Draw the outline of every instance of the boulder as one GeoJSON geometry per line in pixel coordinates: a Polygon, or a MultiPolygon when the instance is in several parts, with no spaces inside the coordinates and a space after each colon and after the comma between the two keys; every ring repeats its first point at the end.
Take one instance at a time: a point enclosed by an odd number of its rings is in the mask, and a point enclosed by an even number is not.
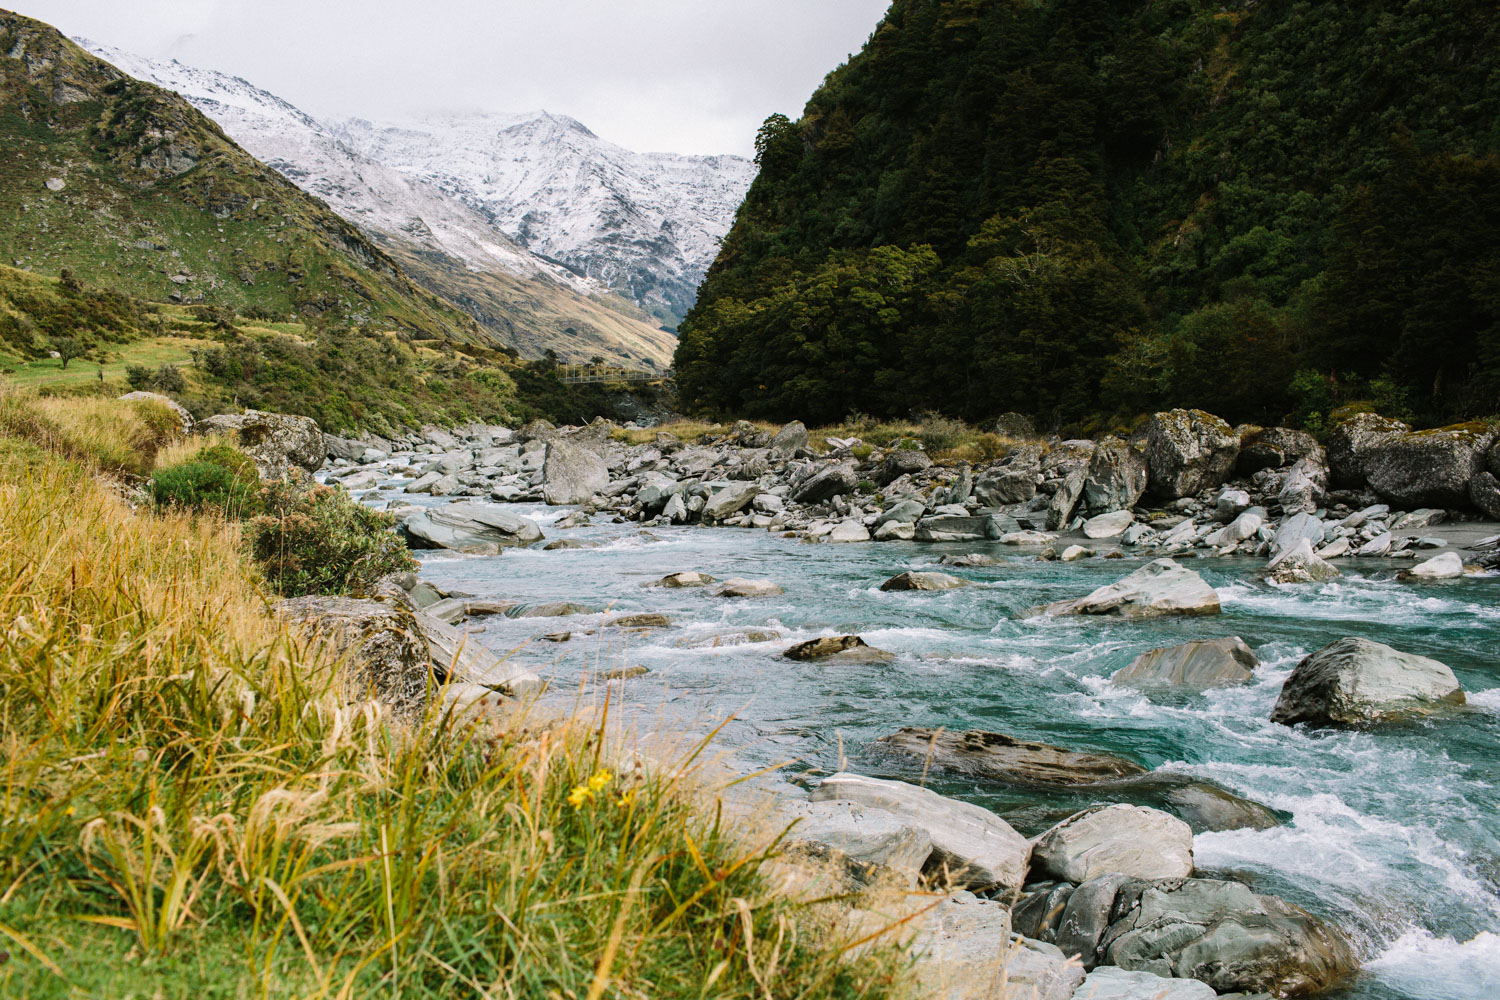
{"type": "Polygon", "coordinates": [[[883,591],[942,591],[963,588],[971,585],[969,581],[946,574],[934,572],[904,572],[888,580],[879,587],[883,591]]]}
{"type": "Polygon", "coordinates": [[[931,458],[923,451],[913,448],[896,448],[888,453],[880,468],[874,477],[875,481],[882,486],[887,485],[903,476],[923,471],[932,466],[931,458]]]}
{"type": "MultiPolygon", "coordinates": [[[[1491,520],[1500,520],[1500,478],[1487,469],[1476,474],[1470,481],[1469,495],[1472,505],[1491,520]]],[[[1493,456],[1497,453],[1497,449],[1492,449],[1489,455],[1493,456]]]]}
{"type": "Polygon", "coordinates": [[[870,807],[854,802],[825,801],[801,804],[799,817],[786,836],[787,845],[815,844],[867,864],[880,865],[904,874],[919,875],[932,851],[931,838],[922,826],[885,809],[870,807]]]}
{"type": "Polygon", "coordinates": [[[703,573],[692,571],[686,571],[670,574],[660,579],[642,584],[643,587],[658,587],[674,589],[706,587],[716,582],[715,578],[703,573]]]}
{"type": "Polygon", "coordinates": [[[741,630],[679,640],[677,644],[678,648],[717,648],[768,642],[779,640],[783,637],[781,632],[773,629],[745,629],[741,630]]]}
{"type": "Polygon", "coordinates": [[[1226,488],[1221,490],[1215,500],[1215,520],[1221,522],[1231,522],[1250,508],[1251,499],[1247,491],[1226,488]]]}
{"type": "Polygon", "coordinates": [[[1415,565],[1410,569],[1399,574],[1401,579],[1412,581],[1424,581],[1460,578],[1464,571],[1462,560],[1456,552],[1446,552],[1415,565]]]}
{"type": "Polygon", "coordinates": [[[827,536],[827,540],[831,543],[850,543],[867,542],[871,540],[871,535],[869,531],[859,520],[844,520],[836,525],[827,536]]]}
{"type": "Polygon", "coordinates": [[[589,444],[568,440],[555,440],[547,444],[542,473],[543,495],[547,503],[553,505],[582,504],[609,486],[609,474],[607,464],[598,450],[589,444]]]}
{"type": "Polygon", "coordinates": [[[1486,453],[1496,437],[1495,428],[1489,425],[1475,423],[1446,428],[1387,435],[1374,443],[1365,451],[1363,460],[1365,475],[1370,486],[1385,500],[1400,507],[1465,507],[1470,504],[1470,481],[1485,469],[1486,453]]]}
{"type": "Polygon", "coordinates": [[[1234,546],[1255,536],[1265,522],[1260,508],[1243,511],[1228,525],[1208,535],[1204,540],[1206,544],[1216,548],[1234,546]]]}
{"type": "Polygon", "coordinates": [[[1340,571],[1314,551],[1312,542],[1304,536],[1298,540],[1295,545],[1281,551],[1270,560],[1261,572],[1262,578],[1271,583],[1284,584],[1298,584],[1322,582],[1338,578],[1342,575],[1340,571]]]}
{"type": "Polygon", "coordinates": [[[1072,751],[1048,744],[1018,740],[1002,734],[982,731],[961,732],[907,727],[876,741],[884,748],[905,754],[945,769],[1023,787],[1057,788],[1087,785],[1144,773],[1146,769],[1131,761],[1111,754],[1072,751]]]}
{"type": "Polygon", "coordinates": [[[1106,437],[1098,442],[1087,470],[1083,496],[1086,509],[1095,514],[1132,510],[1146,490],[1148,476],[1146,457],[1126,442],[1114,437],[1106,437]]]}
{"type": "Polygon", "coordinates": [[[1241,446],[1236,468],[1238,474],[1247,478],[1264,469],[1279,469],[1308,457],[1321,466],[1325,461],[1325,451],[1313,435],[1306,431],[1280,427],[1253,429],[1241,437],[1241,446]]]}
{"type": "Polygon", "coordinates": [[[821,468],[799,480],[791,489],[790,498],[798,503],[809,504],[824,502],[836,496],[846,495],[852,492],[858,480],[854,467],[846,463],[834,463],[821,468]]]}
{"type": "Polygon", "coordinates": [[[1218,995],[1212,987],[1195,979],[1165,978],[1150,972],[1125,970],[1112,966],[1101,966],[1088,973],[1074,995],[1075,1000],[1215,1000],[1218,995]]]}
{"type": "Polygon", "coordinates": [[[974,496],[983,505],[992,507],[1030,501],[1036,494],[1041,462],[1041,447],[1027,443],[1011,450],[1000,464],[990,467],[979,478],[974,487],[974,496]]]}
{"type": "Polygon", "coordinates": [[[1110,679],[1113,685],[1137,688],[1167,688],[1176,690],[1199,691],[1211,688],[1244,684],[1253,679],[1253,672],[1259,664],[1258,657],[1239,636],[1225,638],[1197,640],[1171,647],[1153,649],[1140,655],[1110,679]]]}
{"type": "Polygon", "coordinates": [[[894,659],[894,654],[869,646],[862,637],[855,635],[831,636],[801,642],[784,651],[783,657],[801,662],[836,660],[844,662],[888,662],[894,659]]]}
{"type": "Polygon", "coordinates": [[[925,517],[916,526],[915,537],[917,541],[930,542],[961,542],[986,540],[989,536],[996,519],[988,516],[969,516],[948,515],[925,517]]]}
{"type": "Polygon", "coordinates": [[[1075,470],[1067,475],[1059,484],[1048,504],[1046,520],[1046,528],[1050,531],[1056,531],[1065,527],[1070,523],[1082,497],[1086,474],[1081,470],[1075,470]]]}
{"type": "Polygon", "coordinates": [[[1040,835],[1032,845],[1032,870],[1040,876],[1081,883],[1100,875],[1116,873],[1147,880],[1185,878],[1193,872],[1193,832],[1186,822],[1159,810],[1124,804],[1115,804],[1083,810],[1040,835]]]}
{"type": "Polygon", "coordinates": [[[514,604],[504,610],[505,617],[516,619],[547,618],[595,614],[600,609],[578,603],[566,601],[545,601],[514,604]]]}
{"type": "Polygon", "coordinates": [[[1217,592],[1196,573],[1166,558],[1153,561],[1114,583],[1097,589],[1083,598],[1049,604],[1040,611],[1052,615],[1109,615],[1132,618],[1148,618],[1169,615],[1193,615],[1218,614],[1221,609],[1217,592]]]}
{"type": "Polygon", "coordinates": [[[1039,915],[1048,923],[1047,936],[1065,954],[1076,956],[1084,970],[1093,969],[1099,961],[1098,946],[1111,921],[1114,901],[1119,889],[1132,878],[1128,874],[1113,872],[1095,876],[1078,885],[1067,897],[1061,910],[1054,919],[1049,912],[1039,915]]]}
{"type": "Polygon", "coordinates": [[[941,796],[931,790],[903,782],[870,778],[841,771],[824,779],[810,796],[812,801],[847,801],[890,811],[925,828],[934,847],[926,869],[927,875],[951,879],[953,884],[976,890],[1019,889],[1025,881],[1031,850],[1029,842],[1002,819],[984,808],[941,796]]]}
{"type": "Polygon", "coordinates": [[[1338,985],[1359,966],[1350,941],[1341,933],[1300,908],[1272,896],[1256,894],[1241,883],[1206,879],[1173,880],[1155,882],[1129,881],[1117,892],[1112,911],[1117,917],[1099,944],[1106,961],[1128,971],[1146,971],[1165,977],[1198,979],[1220,993],[1239,992],[1268,993],[1277,996],[1298,996],[1320,992],[1338,985]]]}
{"type": "Polygon", "coordinates": [[[1278,554],[1295,547],[1299,541],[1306,540],[1316,546],[1322,544],[1326,530],[1324,523],[1313,514],[1302,512],[1285,518],[1278,527],[1272,545],[1272,554],[1278,554]]]}
{"type": "Polygon", "coordinates": [[[1087,439],[1070,439],[1055,443],[1042,456],[1038,467],[1043,480],[1060,480],[1075,472],[1086,474],[1096,449],[1096,443],[1087,439]]]}
{"type": "Polygon", "coordinates": [[[1080,559],[1091,558],[1097,555],[1095,550],[1076,544],[1066,547],[1058,557],[1059,561],[1066,562],[1076,561],[1080,559]]]}
{"type": "Polygon", "coordinates": [[[1315,511],[1324,502],[1328,479],[1328,473],[1325,467],[1311,458],[1303,458],[1298,460],[1286,474],[1277,498],[1284,514],[1315,511]]]}
{"type": "Polygon", "coordinates": [[[1146,431],[1146,453],[1150,491],[1165,500],[1195,495],[1200,491],[1223,484],[1233,469],[1238,456],[1239,440],[1229,425],[1219,418],[1200,410],[1175,409],[1152,416],[1146,431]]]}
{"type": "Polygon", "coordinates": [[[1096,795],[1130,799],[1150,804],[1183,820],[1196,832],[1206,832],[1245,829],[1262,830],[1281,826],[1281,819],[1268,807],[1238,795],[1214,783],[1172,771],[1156,771],[1097,785],[1092,790],[1096,795]]]}
{"type": "Polygon", "coordinates": [[[1303,658],[1286,681],[1270,719],[1289,726],[1299,722],[1351,725],[1429,713],[1445,707],[1465,704],[1464,694],[1451,670],[1439,661],[1399,651],[1386,645],[1361,638],[1343,638],[1303,658]]]}
{"type": "Polygon", "coordinates": [[[805,425],[799,421],[794,421],[783,426],[770,442],[770,452],[772,457],[780,462],[794,458],[798,452],[807,448],[809,443],[809,433],[805,425]]]}
{"type": "MultiPolygon", "coordinates": [[[[191,434],[195,426],[195,420],[191,413],[178,402],[163,394],[144,391],[131,391],[118,398],[123,401],[143,401],[162,405],[172,412],[178,419],[180,430],[183,435],[191,434]]],[[[358,446],[358,450],[353,454],[340,454],[333,457],[342,457],[350,461],[357,461],[363,451],[363,446],[358,446]]],[[[328,453],[333,456],[332,448],[328,453]]]]}
{"type": "Polygon", "coordinates": [[[939,559],[939,565],[954,567],[989,567],[999,565],[1001,561],[997,557],[981,553],[970,553],[961,555],[945,555],[939,559]]]}
{"type": "Polygon", "coordinates": [[[724,581],[711,591],[713,596],[732,598],[753,598],[777,596],[784,594],[784,589],[770,580],[751,580],[737,577],[724,581]]]}
{"type": "Polygon", "coordinates": [[[1354,490],[1367,484],[1366,460],[1369,453],[1376,446],[1389,438],[1410,432],[1408,424],[1372,413],[1361,413],[1340,424],[1330,436],[1327,454],[1332,486],[1354,490]]]}
{"type": "Polygon", "coordinates": [[[1085,536],[1091,539],[1105,539],[1121,536],[1134,522],[1134,513],[1126,508],[1092,517],[1085,521],[1082,529],[1085,536]]]}
{"type": "Polygon", "coordinates": [[[910,522],[903,522],[891,520],[879,524],[873,536],[874,540],[879,541],[895,540],[904,541],[914,540],[916,532],[916,525],[910,522]]]}
{"type": "Polygon", "coordinates": [[[198,423],[196,429],[199,434],[221,434],[229,438],[252,458],[262,478],[279,479],[300,471],[313,472],[322,467],[327,457],[326,441],[316,422],[310,418],[248,409],[239,415],[223,414],[210,417],[198,423]]]}
{"type": "Polygon", "coordinates": [[[877,526],[890,522],[905,523],[915,523],[923,514],[926,507],[919,501],[907,499],[898,501],[886,507],[876,521],[877,526]]]}
{"type": "Polygon", "coordinates": [[[278,616],[333,644],[340,654],[348,656],[354,684],[372,691],[403,715],[421,715],[434,688],[445,683],[472,685],[513,695],[529,692],[541,685],[535,674],[511,662],[503,661],[463,631],[417,610],[380,601],[333,597],[299,597],[279,602],[274,608],[278,616]]]}
{"type": "Polygon", "coordinates": [[[707,499],[702,512],[705,519],[722,520],[735,514],[749,506],[760,492],[758,485],[752,482],[741,485],[735,485],[719,490],[707,499]]]}
{"type": "Polygon", "coordinates": [[[527,518],[512,514],[497,505],[475,502],[462,502],[434,508],[408,517],[401,526],[412,548],[447,549],[472,554],[498,554],[503,548],[526,546],[543,539],[543,534],[536,523],[527,518]]]}
{"type": "MultiPolygon", "coordinates": [[[[1005,904],[998,901],[979,898],[967,892],[957,892],[940,902],[928,912],[920,915],[910,943],[920,995],[938,1000],[1070,1000],[1085,974],[1075,963],[1070,963],[1055,945],[1013,936],[1005,904]]],[[[889,915],[874,915],[866,922],[878,930],[893,923],[889,915]]]]}

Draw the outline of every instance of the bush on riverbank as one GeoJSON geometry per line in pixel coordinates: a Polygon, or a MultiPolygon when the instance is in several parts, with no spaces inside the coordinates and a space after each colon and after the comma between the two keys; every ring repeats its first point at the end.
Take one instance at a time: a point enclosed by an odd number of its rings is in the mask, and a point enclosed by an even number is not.
{"type": "Polygon", "coordinates": [[[840,961],[841,937],[820,912],[770,896],[761,870],[776,841],[745,843],[693,804],[691,758],[673,766],[622,765],[594,716],[548,723],[519,716],[475,726],[433,716],[408,729],[346,685],[342,662],[327,648],[288,631],[269,616],[235,523],[181,512],[137,513],[92,478],[91,468],[9,434],[0,436],[0,574],[16,584],[0,590],[0,740],[0,927],[10,959],[0,966],[0,996],[152,996],[172,1000],[207,996],[592,997],[884,997],[901,995],[901,960],[894,951],[862,950],[857,964],[840,961]]]}
{"type": "Polygon", "coordinates": [[[256,500],[261,513],[249,518],[244,529],[249,551],[271,586],[283,595],[367,593],[382,576],[414,569],[416,564],[404,541],[393,532],[396,518],[358,503],[345,491],[324,486],[302,487],[284,482],[265,484],[256,500]]]}

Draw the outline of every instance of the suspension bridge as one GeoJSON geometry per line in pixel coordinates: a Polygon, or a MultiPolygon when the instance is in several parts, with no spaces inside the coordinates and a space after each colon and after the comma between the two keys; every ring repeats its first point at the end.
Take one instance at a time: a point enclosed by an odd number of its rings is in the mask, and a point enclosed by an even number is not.
{"type": "Polygon", "coordinates": [[[557,369],[558,380],[565,384],[577,384],[607,382],[645,382],[668,381],[673,377],[671,371],[640,370],[602,364],[580,364],[578,365],[560,365],[557,369]]]}

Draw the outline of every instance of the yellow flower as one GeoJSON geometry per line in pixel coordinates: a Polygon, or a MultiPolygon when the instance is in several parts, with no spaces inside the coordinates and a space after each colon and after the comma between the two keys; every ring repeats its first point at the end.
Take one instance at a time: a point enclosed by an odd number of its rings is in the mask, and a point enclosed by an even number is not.
{"type": "Polygon", "coordinates": [[[635,794],[635,790],[631,789],[617,796],[615,801],[615,805],[620,808],[627,808],[632,804],[635,794]]]}
{"type": "Polygon", "coordinates": [[[593,799],[594,793],[587,785],[578,785],[571,790],[567,797],[567,802],[575,808],[580,808],[587,802],[593,799]]]}
{"type": "Polygon", "coordinates": [[[613,777],[612,773],[606,769],[601,769],[588,779],[587,785],[590,790],[596,792],[602,789],[612,781],[613,777]]]}

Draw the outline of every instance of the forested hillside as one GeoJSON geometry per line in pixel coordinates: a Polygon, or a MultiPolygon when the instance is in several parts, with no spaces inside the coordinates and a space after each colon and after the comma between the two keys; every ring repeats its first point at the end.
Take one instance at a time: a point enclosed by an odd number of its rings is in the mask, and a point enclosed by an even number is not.
{"type": "Polygon", "coordinates": [[[1202,406],[1235,420],[1316,422],[1330,406],[1365,398],[1425,420],[1500,412],[1500,8],[1480,0],[1372,0],[1362,3],[1069,0],[897,0],[862,52],[829,76],[798,122],[769,118],[757,141],[760,172],[683,328],[675,366],[686,406],[828,422],[855,410],[888,416],[931,409],[974,420],[1018,410],[1052,425],[1098,423],[1168,405],[1202,406]]]}

